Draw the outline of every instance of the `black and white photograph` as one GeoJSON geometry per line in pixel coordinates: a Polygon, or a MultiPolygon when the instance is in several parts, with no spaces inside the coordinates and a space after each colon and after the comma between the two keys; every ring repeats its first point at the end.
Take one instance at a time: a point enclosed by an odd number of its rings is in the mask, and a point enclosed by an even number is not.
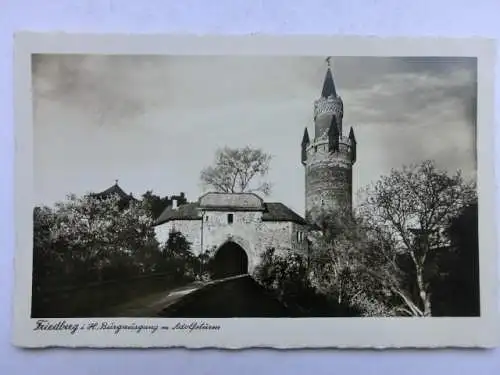
{"type": "MultiPolygon", "coordinates": [[[[478,120],[479,96],[479,59],[478,55],[429,54],[342,54],[342,49],[324,48],[325,53],[221,53],[203,54],[37,52],[30,54],[32,172],[32,198],[24,197],[31,214],[31,254],[23,256],[30,278],[29,315],[34,335],[64,333],[77,341],[80,330],[125,331],[159,331],[168,342],[168,332],[187,330],[218,336],[228,331],[225,321],[293,325],[306,329],[307,321],[346,323],[374,324],[379,319],[400,324],[446,318],[478,319],[490,316],[491,280],[484,282],[492,270],[483,270],[497,247],[480,241],[480,214],[489,209],[477,186],[489,184],[478,173],[489,173],[489,161],[481,167],[479,139],[478,120]]],[[[264,335],[256,342],[266,344],[264,335]]]]}

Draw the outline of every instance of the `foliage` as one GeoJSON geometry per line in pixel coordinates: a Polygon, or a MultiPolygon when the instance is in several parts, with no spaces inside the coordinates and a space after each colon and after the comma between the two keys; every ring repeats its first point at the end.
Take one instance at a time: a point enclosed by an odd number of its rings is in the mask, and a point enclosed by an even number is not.
{"type": "Polygon", "coordinates": [[[214,278],[215,272],[215,254],[218,247],[215,246],[211,248],[206,250],[202,253],[198,255],[197,259],[199,267],[198,275],[200,279],[206,281],[214,278]]]}
{"type": "Polygon", "coordinates": [[[303,258],[298,254],[291,253],[286,255],[276,253],[275,249],[269,249],[262,255],[262,261],[257,270],[257,277],[265,287],[277,290],[280,298],[295,298],[302,292],[308,289],[309,285],[307,277],[307,270],[306,263],[303,258]]]}
{"type": "MultiPolygon", "coordinates": [[[[365,197],[356,213],[346,209],[319,212],[316,217],[317,229],[308,233],[309,253],[307,260],[295,254],[279,256],[272,251],[266,253],[257,274],[259,281],[269,289],[276,291],[281,299],[299,301],[298,295],[321,295],[330,302],[325,305],[338,310],[338,314],[372,316],[427,316],[431,315],[464,316],[478,315],[479,309],[477,214],[476,192],[474,184],[466,182],[458,172],[452,176],[436,168],[432,162],[426,161],[418,165],[406,166],[383,177],[365,191],[365,197]]],[[[317,297],[314,302],[300,303],[318,312],[317,297]]]]}
{"type": "Polygon", "coordinates": [[[292,311],[296,311],[299,315],[306,316],[329,316],[358,315],[358,312],[353,310],[322,293],[313,285],[309,276],[308,265],[307,259],[302,255],[295,253],[277,253],[272,247],[262,255],[260,264],[256,269],[254,276],[259,283],[272,292],[292,311]]]}
{"type": "MultiPolygon", "coordinates": [[[[33,290],[32,315],[41,316],[55,309],[49,306],[55,301],[63,300],[69,293],[58,294],[53,292],[62,288],[75,288],[76,296],[84,295],[86,301],[95,300],[88,295],[91,285],[101,285],[106,290],[107,281],[119,281],[113,288],[121,294],[100,303],[102,307],[111,301],[118,302],[132,294],[117,286],[132,280],[143,280],[140,285],[148,285],[157,290],[160,285],[158,281],[169,284],[176,284],[193,279],[199,263],[197,259],[190,251],[190,243],[178,232],[171,233],[165,244],[158,244],[155,238],[153,227],[153,218],[146,198],[141,201],[131,200],[124,204],[124,200],[117,196],[100,197],[91,193],[82,197],[70,196],[64,201],[59,202],[52,207],[36,207],[33,212],[34,226],[33,241],[33,290]],[[135,278],[142,275],[147,278],[135,278]]],[[[79,306],[78,311],[86,311],[85,302],[68,299],[70,305],[56,311],[73,311],[72,307],[79,306]]]]}
{"type": "Polygon", "coordinates": [[[215,158],[214,165],[204,168],[200,174],[200,178],[203,184],[215,189],[220,192],[230,193],[245,192],[260,192],[267,196],[271,190],[271,183],[259,180],[266,176],[269,170],[272,156],[259,149],[254,149],[248,146],[243,148],[231,148],[227,147],[217,150],[215,158]]]}
{"type": "Polygon", "coordinates": [[[64,254],[57,252],[52,243],[51,238],[51,229],[55,224],[56,216],[53,212],[53,210],[47,207],[36,207],[33,212],[34,216],[33,259],[33,282],[34,286],[37,286],[45,280],[52,278],[57,274],[59,266],[62,262],[64,254]]]}
{"type": "Polygon", "coordinates": [[[169,272],[176,277],[193,277],[196,260],[189,250],[190,245],[180,233],[173,233],[165,244],[160,247],[156,240],[153,228],[153,217],[151,213],[151,201],[147,199],[140,201],[130,201],[126,206],[117,195],[104,198],[89,194],[80,197],[69,195],[65,201],[56,203],[54,207],[35,207],[34,212],[34,253],[33,282],[35,289],[60,286],[76,285],[109,280],[117,280],[158,272],[169,272]]]}
{"type": "Polygon", "coordinates": [[[446,231],[449,222],[460,214],[463,208],[476,199],[475,185],[465,181],[459,172],[452,176],[443,171],[438,170],[432,161],[425,161],[418,165],[405,166],[400,170],[392,170],[390,174],[382,178],[366,191],[366,198],[359,211],[370,245],[370,255],[379,266],[374,273],[385,285],[388,293],[398,296],[405,307],[401,307],[408,315],[427,316],[432,315],[431,298],[431,286],[434,279],[439,276],[439,255],[449,250],[451,244],[446,231]]]}
{"type": "Polygon", "coordinates": [[[479,281],[478,205],[476,200],[463,209],[459,215],[451,220],[447,230],[451,245],[450,251],[443,253],[438,260],[440,268],[440,277],[434,279],[431,287],[433,291],[432,297],[433,315],[440,316],[480,316],[479,281]]]}
{"type": "MultiPolygon", "coordinates": [[[[264,253],[255,273],[256,279],[288,306],[293,306],[301,316],[479,316],[479,294],[477,198],[474,184],[466,182],[458,172],[452,176],[436,168],[432,162],[427,162],[393,170],[366,190],[364,199],[356,212],[347,209],[319,212],[317,218],[318,227],[308,235],[309,251],[307,256],[291,252],[281,254],[270,248],[264,253]]],[[[81,197],[71,196],[52,207],[36,207],[33,212],[34,223],[33,290],[35,301],[41,289],[59,286],[75,286],[108,280],[121,280],[138,275],[166,273],[178,281],[212,278],[214,269],[214,248],[196,256],[191,251],[191,243],[179,232],[171,232],[165,244],[157,244],[152,225],[167,199],[146,191],[141,201],[131,200],[126,204],[117,196],[101,198],[89,194],[81,197]]],[[[205,183],[210,175],[220,191],[252,191],[253,176],[265,176],[271,159],[260,151],[244,151],[227,152],[213,168],[205,170],[205,183]],[[237,155],[238,162],[230,162],[230,155],[237,155]],[[246,173],[241,165],[250,166],[246,173]]]]}
{"type": "Polygon", "coordinates": [[[390,273],[385,269],[385,264],[373,254],[373,249],[377,244],[370,241],[358,222],[352,221],[352,225],[344,227],[341,231],[335,230],[330,230],[318,235],[312,235],[310,265],[312,282],[318,291],[335,299],[339,305],[346,305],[357,311],[364,316],[391,316],[396,314],[390,300],[391,295],[385,284],[390,277],[390,273]]]}
{"type": "Polygon", "coordinates": [[[182,192],[180,196],[171,196],[170,198],[167,196],[162,197],[158,195],[153,193],[153,191],[149,190],[142,195],[142,203],[144,208],[149,212],[153,219],[157,219],[162,213],[168,205],[169,206],[172,202],[172,198],[176,199],[179,206],[187,203],[187,200],[182,192]]]}
{"type": "Polygon", "coordinates": [[[118,196],[101,199],[91,195],[80,197],[72,195],[66,201],[56,203],[55,208],[39,207],[34,210],[34,271],[37,275],[37,282],[53,284],[64,282],[73,284],[110,279],[118,276],[122,277],[154,271],[158,253],[151,218],[139,202],[132,201],[124,208],[118,196]]]}
{"type": "Polygon", "coordinates": [[[161,247],[162,259],[160,263],[160,269],[172,275],[175,280],[187,279],[188,280],[194,280],[197,274],[199,274],[199,260],[191,251],[191,244],[180,231],[171,231],[165,244],[161,247]]]}
{"type": "Polygon", "coordinates": [[[163,197],[163,198],[155,194],[151,191],[148,191],[142,195],[143,205],[144,203],[144,208],[148,210],[154,219],[158,218],[167,206],[169,205],[170,201],[168,196],[163,197]]]}

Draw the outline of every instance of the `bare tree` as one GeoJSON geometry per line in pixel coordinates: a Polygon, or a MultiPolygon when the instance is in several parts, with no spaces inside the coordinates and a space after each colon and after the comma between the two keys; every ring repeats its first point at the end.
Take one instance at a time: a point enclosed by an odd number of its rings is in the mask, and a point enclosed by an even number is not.
{"type": "Polygon", "coordinates": [[[360,212],[365,222],[370,229],[372,239],[381,244],[379,253],[385,260],[383,269],[387,271],[391,289],[404,300],[410,315],[430,316],[432,312],[430,282],[437,253],[447,248],[450,244],[445,230],[452,219],[459,215],[462,209],[476,199],[475,185],[465,181],[459,172],[452,176],[443,171],[437,170],[433,162],[426,161],[420,164],[404,167],[400,170],[393,170],[367,190],[366,201],[360,206],[360,212]],[[409,272],[405,271],[405,265],[401,261],[405,256],[414,269],[409,272]],[[415,294],[407,290],[416,287],[415,294]],[[401,289],[405,281],[409,285],[401,289]]]}
{"type": "Polygon", "coordinates": [[[245,192],[260,192],[267,196],[271,190],[271,183],[262,180],[268,173],[272,156],[259,149],[254,149],[248,146],[243,148],[231,148],[227,147],[217,150],[214,163],[213,165],[203,169],[200,174],[200,178],[203,184],[215,189],[220,192],[232,193],[245,192]]]}

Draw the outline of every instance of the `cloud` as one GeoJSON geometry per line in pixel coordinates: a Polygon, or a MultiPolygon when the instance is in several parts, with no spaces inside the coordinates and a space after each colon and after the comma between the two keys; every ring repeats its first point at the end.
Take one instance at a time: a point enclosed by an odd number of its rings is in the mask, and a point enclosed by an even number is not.
{"type": "MultiPolygon", "coordinates": [[[[275,187],[272,200],[283,201],[299,212],[303,211],[304,173],[300,160],[300,143],[304,127],[308,127],[313,137],[313,101],[319,96],[325,72],[324,57],[140,56],[70,55],[36,55],[33,60],[33,78],[35,98],[35,180],[38,202],[51,202],[63,198],[65,193],[104,189],[117,178],[126,190],[139,194],[150,188],[165,195],[184,190],[192,200],[198,196],[198,173],[212,158],[216,148],[227,144],[235,146],[249,144],[261,147],[275,156],[270,177],[275,187]]],[[[344,129],[354,126],[358,143],[358,161],[355,167],[355,186],[360,188],[395,166],[434,157],[440,166],[453,170],[459,168],[471,176],[475,174],[474,141],[476,109],[475,60],[466,58],[342,57],[333,60],[335,83],[345,105],[344,129]]]]}
{"type": "Polygon", "coordinates": [[[347,78],[351,70],[360,71],[371,78],[347,82],[341,94],[344,99],[346,124],[353,124],[358,135],[358,141],[363,138],[374,141],[369,144],[360,145],[360,164],[365,161],[378,166],[371,171],[368,165],[361,167],[363,172],[358,181],[361,185],[367,184],[398,164],[408,164],[417,162],[425,158],[436,160],[437,164],[451,171],[463,169],[467,177],[475,178],[475,148],[476,90],[475,59],[444,59],[368,58],[358,60],[357,64],[343,67],[345,75],[338,69],[337,76],[347,78]]]}

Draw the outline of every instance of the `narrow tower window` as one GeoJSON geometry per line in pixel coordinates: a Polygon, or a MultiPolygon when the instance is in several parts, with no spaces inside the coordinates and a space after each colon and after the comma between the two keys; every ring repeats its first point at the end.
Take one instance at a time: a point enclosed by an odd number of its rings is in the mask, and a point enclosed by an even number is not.
{"type": "Polygon", "coordinates": [[[227,217],[228,224],[232,224],[233,222],[233,214],[228,214],[227,217]]]}
{"type": "Polygon", "coordinates": [[[303,241],[303,232],[298,231],[297,234],[297,242],[300,243],[303,241]]]}

